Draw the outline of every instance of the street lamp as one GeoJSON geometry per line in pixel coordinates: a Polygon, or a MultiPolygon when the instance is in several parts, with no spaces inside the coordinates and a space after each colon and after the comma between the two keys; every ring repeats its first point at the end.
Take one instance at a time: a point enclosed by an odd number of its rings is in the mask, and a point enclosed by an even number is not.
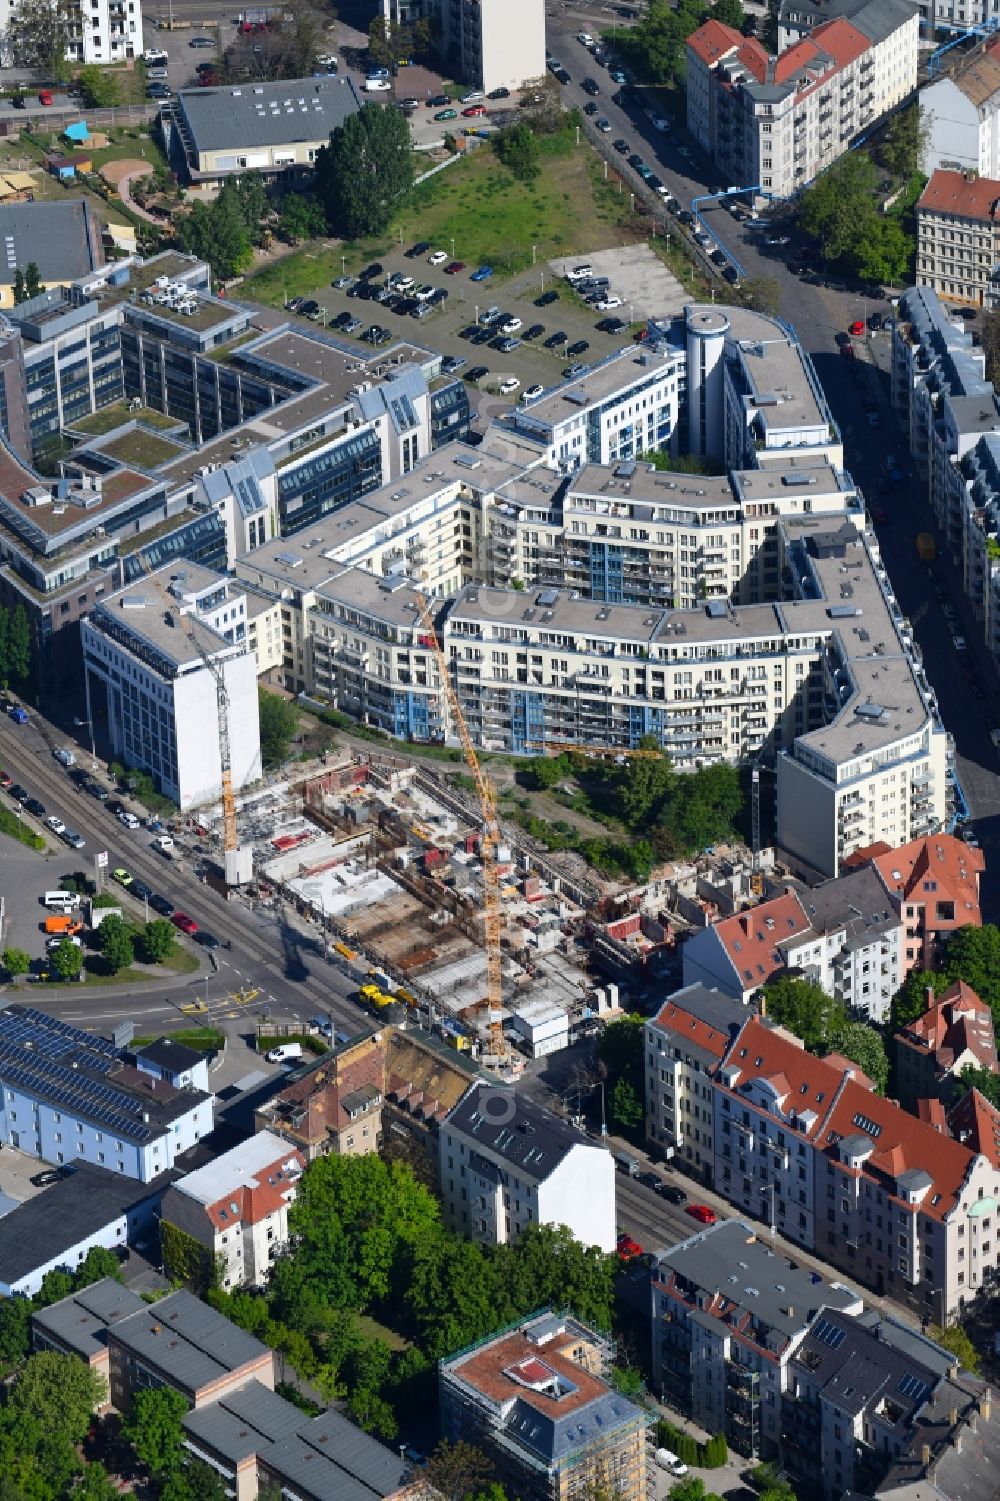
{"type": "Polygon", "coordinates": [[[451,235],[450,239],[452,260],[454,260],[455,256],[455,237],[451,235]]]}
{"type": "Polygon", "coordinates": [[[89,718],[74,717],[74,726],[79,728],[84,727],[89,729],[90,734],[92,763],[91,770],[97,770],[97,763],[93,721],[89,718]]]}
{"type": "Polygon", "coordinates": [[[341,258],[342,262],[342,276],[346,274],[346,255],[342,254],[341,258]]]}

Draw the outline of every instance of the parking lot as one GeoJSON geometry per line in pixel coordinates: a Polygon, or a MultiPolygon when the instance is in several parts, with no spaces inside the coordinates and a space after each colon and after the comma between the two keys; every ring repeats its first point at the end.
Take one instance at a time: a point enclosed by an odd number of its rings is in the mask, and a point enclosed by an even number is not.
{"type": "MultiPolygon", "coordinates": [[[[33,958],[40,958],[45,952],[45,935],[42,930],[46,914],[42,901],[45,891],[60,887],[63,876],[71,872],[87,870],[93,862],[84,851],[82,855],[72,850],[51,850],[46,854],[36,853],[9,839],[3,839],[3,887],[4,911],[2,947],[23,949],[33,958]]],[[[14,806],[5,792],[2,796],[4,806],[10,808],[14,806]]],[[[26,816],[24,822],[35,830],[37,823],[26,816]]]]}
{"type": "MultiPolygon", "coordinates": [[[[613,314],[588,304],[547,263],[533,267],[497,285],[492,277],[477,283],[471,279],[476,266],[464,265],[448,274],[452,247],[427,246],[417,257],[402,247],[381,258],[367,285],[377,291],[396,278],[396,295],[414,303],[414,293],[427,288],[447,292],[445,299],[414,304],[431,309],[416,319],[405,309],[358,295],[358,286],[318,288],[311,300],[319,305],[311,321],[329,325],[349,315],[360,324],[351,335],[334,326],[331,333],[368,354],[373,345],[362,336],[375,324],[387,331],[393,342],[401,340],[427,347],[461,362],[457,370],[466,378],[478,368],[484,373],[469,383],[476,389],[497,393],[502,382],[515,378],[520,386],[508,394],[512,402],[528,387],[558,385],[571,362],[593,363],[629,342],[627,327],[613,334],[596,327],[611,316],[628,323],[630,309],[624,296],[613,314]],[[499,350],[491,341],[504,337],[498,326],[477,334],[478,344],[469,335],[493,307],[521,323],[507,334],[515,347],[499,350]],[[447,259],[434,267],[429,262],[443,253],[447,259]],[[399,276],[413,281],[399,285],[399,276]]],[[[644,277],[652,281],[661,265],[644,245],[590,256],[591,264],[606,266],[612,293],[618,285],[620,264],[623,284],[636,285],[644,277]]],[[[679,303],[683,292],[664,269],[659,299],[679,303]]],[[[345,256],[346,275],[368,269],[345,256]]],[[[644,319],[647,309],[645,302],[634,311],[644,319]]]]}

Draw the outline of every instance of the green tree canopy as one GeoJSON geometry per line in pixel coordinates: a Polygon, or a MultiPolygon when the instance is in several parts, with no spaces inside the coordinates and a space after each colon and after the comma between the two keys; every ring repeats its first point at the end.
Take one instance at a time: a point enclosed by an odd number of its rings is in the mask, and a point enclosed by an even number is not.
{"type": "Polygon", "coordinates": [[[46,1434],[54,1440],[65,1440],[71,1444],[80,1442],[86,1433],[95,1409],[107,1398],[108,1388],[105,1377],[77,1358],[50,1351],[44,1351],[30,1356],[8,1394],[8,1410],[16,1422],[46,1434]]]}
{"type": "Polygon", "coordinates": [[[927,990],[931,990],[937,995],[944,991],[950,982],[940,973],[922,970],[912,970],[892,1000],[890,1011],[890,1029],[896,1032],[921,1016],[927,1008],[927,990]]]}
{"type": "Polygon", "coordinates": [[[987,1068],[970,1065],[966,1065],[961,1071],[957,1083],[956,1095],[960,1097],[973,1089],[977,1090],[996,1108],[1000,1108],[1000,1077],[987,1068]]]}
{"type": "Polygon", "coordinates": [[[259,722],[262,760],[265,768],[275,767],[281,764],[287,757],[292,739],[298,729],[299,715],[295,704],[274,693],[258,688],[259,722]]]}
{"type": "Polygon", "coordinates": [[[872,1080],[878,1093],[885,1094],[888,1081],[889,1063],[881,1033],[875,1028],[861,1021],[850,1021],[845,1024],[836,1041],[836,1050],[857,1063],[872,1080]]]}
{"type": "Polygon", "coordinates": [[[494,1464],[483,1450],[464,1440],[452,1443],[442,1439],[428,1459],[425,1471],[426,1482],[446,1501],[465,1501],[474,1494],[484,1490],[494,1482],[496,1475],[494,1464]]]}
{"type": "Polygon", "coordinates": [[[10,13],[7,24],[6,49],[16,59],[19,68],[31,70],[43,78],[59,83],[69,77],[70,19],[73,11],[68,0],[23,0],[10,13]]]}
{"type": "Polygon", "coordinates": [[[812,1051],[837,1047],[846,1022],[845,1009],[818,986],[800,978],[781,976],[763,987],[768,1017],[792,1032],[812,1051]]]}
{"type": "Polygon", "coordinates": [[[162,963],[175,951],[177,943],[176,935],[177,931],[173,924],[165,918],[157,918],[151,920],[144,925],[140,938],[142,957],[146,963],[162,963]]]}
{"type": "Polygon", "coordinates": [[[408,121],[402,112],[367,103],[331,133],[329,144],[317,153],[315,195],[324,208],[329,230],[351,240],[382,234],[412,187],[414,171],[408,121]]]}
{"type": "Polygon", "coordinates": [[[280,231],[286,238],[294,243],[323,235],[326,229],[326,221],[322,205],[314,199],[295,193],[288,193],[282,202],[280,216],[280,231]]]}
{"type": "Polygon", "coordinates": [[[496,132],[491,139],[491,146],[498,158],[517,180],[526,183],[533,182],[539,174],[539,143],[534,131],[525,120],[496,132]]]}
{"type": "Polygon", "coordinates": [[[31,956],[25,951],[18,948],[6,948],[3,952],[3,967],[8,974],[15,977],[29,972],[31,964],[31,956]]]}
{"type": "Polygon", "coordinates": [[[991,1009],[995,1022],[1000,1022],[1000,928],[992,924],[985,924],[981,927],[966,926],[957,930],[949,940],[944,961],[941,968],[947,984],[963,979],[991,1009]]]}
{"type": "Polygon", "coordinates": [[[628,1078],[622,1076],[616,1081],[611,1100],[611,1115],[619,1127],[628,1134],[634,1134],[644,1123],[644,1110],[642,1098],[628,1078]]]}
{"type": "Polygon", "coordinates": [[[189,214],[179,220],[177,230],[182,249],[208,262],[216,278],[227,280],[246,270],[253,261],[253,240],[247,224],[242,199],[236,183],[227,182],[213,203],[196,202],[189,214]]]}
{"type": "Polygon", "coordinates": [[[132,964],[134,957],[133,931],[123,918],[111,914],[103,919],[98,930],[98,937],[101,954],[113,975],[132,964]]]}
{"type": "Polygon", "coordinates": [[[83,950],[66,936],[49,956],[49,961],[53,970],[62,980],[72,980],[78,977],[83,967],[83,950]]]}
{"type": "Polygon", "coordinates": [[[118,81],[113,73],[105,70],[95,64],[88,64],[81,68],[77,74],[76,81],[86,107],[95,109],[118,106],[122,101],[118,81]]]}
{"type": "Polygon", "coordinates": [[[928,1336],[957,1358],[961,1366],[973,1375],[978,1374],[980,1358],[966,1330],[960,1325],[953,1325],[946,1328],[932,1326],[927,1329],[928,1336]]]}
{"type": "Polygon", "coordinates": [[[138,1391],[134,1396],[131,1409],[122,1422],[123,1433],[131,1444],[139,1460],[153,1477],[162,1477],[179,1470],[184,1453],[182,1421],[188,1410],[188,1403],[181,1393],[166,1387],[138,1391]]]}

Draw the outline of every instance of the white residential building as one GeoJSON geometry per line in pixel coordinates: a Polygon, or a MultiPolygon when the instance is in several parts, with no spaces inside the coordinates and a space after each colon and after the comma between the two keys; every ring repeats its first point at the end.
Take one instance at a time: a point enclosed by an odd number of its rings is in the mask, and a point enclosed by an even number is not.
{"type": "Polygon", "coordinates": [[[440,29],[440,45],[460,67],[459,76],[467,83],[488,92],[499,87],[518,89],[523,83],[541,78],[545,71],[544,0],[379,0],[385,22],[408,27],[420,19],[433,19],[440,29]]]}
{"type": "Polygon", "coordinates": [[[933,288],[944,300],[995,309],[1000,298],[1000,181],[972,173],[938,169],[933,173],[916,207],[918,241],[915,279],[918,285],[933,288]]]}
{"type": "Polygon", "coordinates": [[[246,601],[225,578],[190,562],[171,570],[163,569],[100,603],[81,624],[89,718],[102,712],[94,703],[95,690],[101,689],[111,750],[126,766],[148,771],[161,791],[183,809],[219,799],[221,788],[219,673],[228,702],[228,731],[233,789],[237,790],[258,780],[261,774],[256,662],[247,640],[246,601]]]}
{"type": "Polygon", "coordinates": [[[700,983],[690,983],[670,997],[645,1026],[646,1078],[646,1110],[645,1121],[647,1148],[652,1155],[670,1160],[709,1185],[714,1167],[713,1117],[714,1113],[712,1074],[751,1010],[744,1002],[700,983]]]}
{"type": "Polygon", "coordinates": [[[487,1244],[512,1243],[531,1224],[566,1225],[580,1243],[610,1253],[616,1245],[615,1172],[611,1153],[587,1139],[565,1119],[557,1117],[516,1091],[477,1080],[442,1123],[439,1136],[439,1167],[444,1219],[456,1231],[487,1244]]]}
{"type": "Polygon", "coordinates": [[[766,984],[786,971],[797,971],[848,1008],[879,1024],[887,1017],[892,998],[905,978],[904,925],[875,870],[863,867],[811,888],[789,891],[692,934],[683,949],[684,982],[711,984],[745,1003],[766,984]]]}
{"type": "MultiPolygon", "coordinates": [[[[920,119],[924,149],[921,170],[929,177],[939,170],[971,172],[988,179],[1000,179],[1000,41],[994,39],[965,52],[954,52],[954,63],[944,73],[928,82],[919,95],[920,119]]],[[[980,0],[968,0],[972,9],[976,8],[980,0]]],[[[990,12],[994,19],[997,14],[995,7],[990,12]]]]}
{"type": "Polygon", "coordinates": [[[0,1011],[0,1143],[58,1166],[89,1162],[147,1183],[173,1166],[176,1158],[213,1130],[213,1098],[193,1084],[178,1086],[139,1067],[106,1040],[55,1019],[31,1007],[11,1005],[0,1011]]]}
{"type": "MultiPolygon", "coordinates": [[[[288,1209],[305,1165],[305,1157],[281,1138],[262,1130],[204,1166],[177,1180],[164,1195],[161,1217],[163,1225],[171,1225],[203,1246],[207,1268],[218,1266],[223,1289],[265,1284],[275,1257],[288,1240],[288,1209]]],[[[169,1240],[163,1242],[169,1261],[169,1240]]]]}
{"type": "MultiPolygon", "coordinates": [[[[140,57],[144,49],[142,0],[79,0],[75,7],[71,0],[65,11],[68,41],[66,51],[67,60],[79,64],[114,64],[140,57]]],[[[12,17],[18,8],[16,0],[0,0],[0,35],[6,40],[12,17]]],[[[17,67],[18,59],[12,57],[8,51],[3,61],[5,67],[17,67]]]]}
{"type": "Polygon", "coordinates": [[[676,428],[683,395],[684,350],[664,346],[655,350],[629,348],[616,351],[578,376],[513,409],[509,418],[513,430],[541,446],[547,460],[569,469],[585,463],[605,464],[636,459],[641,453],[676,450],[676,428]]]}
{"type": "Polygon", "coordinates": [[[711,18],[687,40],[687,121],[689,130],[718,165],[726,181],[743,186],[756,186],[783,198],[799,190],[846,151],[854,138],[908,97],[917,87],[918,12],[911,0],[864,0],[832,7],[807,5],[781,11],[780,54],[770,58],[762,44],[711,18]]]}

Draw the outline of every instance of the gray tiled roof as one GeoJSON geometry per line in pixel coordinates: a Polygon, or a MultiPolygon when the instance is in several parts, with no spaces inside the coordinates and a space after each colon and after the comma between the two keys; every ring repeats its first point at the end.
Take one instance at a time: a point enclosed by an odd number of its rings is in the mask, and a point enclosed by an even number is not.
{"type": "Polygon", "coordinates": [[[238,1390],[187,1414],[184,1420],[184,1428],[192,1440],[209,1448],[221,1459],[235,1465],[269,1445],[294,1435],[307,1421],[301,1410],[256,1380],[252,1380],[238,1390]]]}
{"type": "Polygon", "coordinates": [[[72,198],[54,202],[23,202],[0,205],[0,284],[13,285],[16,267],[25,270],[29,262],[34,261],[38,267],[42,282],[67,282],[85,275],[100,264],[94,225],[85,198],[72,198]]]}
{"type": "Polygon", "coordinates": [[[42,1334],[48,1335],[68,1350],[88,1360],[106,1346],[105,1330],[112,1324],[146,1307],[139,1295],[134,1293],[112,1278],[105,1278],[35,1313],[31,1321],[42,1334]]]}
{"type": "Polygon", "coordinates": [[[305,1420],[295,1434],[258,1451],[262,1464],[281,1476],[290,1488],[312,1501],[368,1501],[389,1496],[402,1487],[409,1473],[409,1467],[399,1454],[386,1448],[356,1427],[339,1413],[329,1410],[310,1420],[305,1420]]]}
{"type": "Polygon", "coordinates": [[[128,1317],[115,1327],[114,1338],[141,1361],[160,1370],[168,1381],[182,1391],[193,1393],[227,1374],[237,1371],[270,1353],[264,1345],[188,1292],[180,1290],[128,1317]]]}
{"type": "Polygon", "coordinates": [[[460,1131],[484,1153],[493,1153],[512,1165],[530,1182],[543,1182],[576,1145],[595,1146],[568,1123],[536,1104],[521,1093],[477,1082],[447,1116],[446,1125],[460,1131]],[[490,1105],[495,1102],[497,1112],[491,1116],[490,1105]]]}
{"type": "Polygon", "coordinates": [[[197,153],[243,148],[257,148],[323,140],[362,106],[352,81],[346,77],[325,77],[181,90],[176,101],[186,118],[197,153]]]}

